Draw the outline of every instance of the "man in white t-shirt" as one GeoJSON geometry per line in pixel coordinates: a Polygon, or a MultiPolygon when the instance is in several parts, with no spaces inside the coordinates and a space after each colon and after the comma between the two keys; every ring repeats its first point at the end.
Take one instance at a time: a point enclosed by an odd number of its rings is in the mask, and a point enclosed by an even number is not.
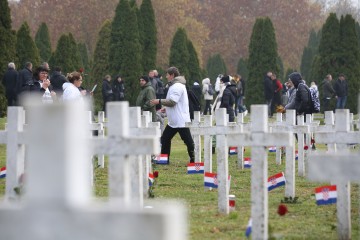
{"type": "Polygon", "coordinates": [[[190,118],[188,97],[186,87],[186,81],[184,77],[180,75],[179,70],[175,67],[170,67],[167,71],[166,76],[169,85],[169,89],[167,93],[166,99],[155,99],[150,102],[155,105],[160,104],[166,108],[166,112],[168,119],[168,124],[165,129],[162,135],[161,140],[162,147],[161,148],[161,154],[168,154],[169,163],[170,161],[171,140],[176,135],[174,134],[179,133],[187,148],[191,163],[195,161],[194,152],[194,142],[191,135],[189,128],[185,127],[185,122],[191,122],[190,118]]]}

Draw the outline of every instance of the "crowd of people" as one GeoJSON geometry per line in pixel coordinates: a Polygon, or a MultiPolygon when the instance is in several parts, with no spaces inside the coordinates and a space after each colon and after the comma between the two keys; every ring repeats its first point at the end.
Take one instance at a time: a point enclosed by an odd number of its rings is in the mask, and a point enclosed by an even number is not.
{"type": "MultiPolygon", "coordinates": [[[[190,163],[194,161],[194,143],[189,129],[185,124],[193,119],[193,110],[202,111],[202,115],[213,114],[217,108],[225,108],[231,122],[235,121],[235,117],[239,113],[248,114],[244,103],[245,97],[245,81],[239,73],[233,76],[219,74],[215,81],[214,87],[211,83],[211,79],[207,78],[202,80],[202,87],[197,80],[189,89],[185,79],[176,67],[170,67],[166,72],[167,83],[163,82],[162,77],[157,70],[151,70],[147,75],[139,76],[139,85],[141,89],[136,100],[136,106],[140,106],[142,111],[150,111],[152,115],[152,122],[159,121],[162,133],[161,142],[161,153],[168,155],[170,161],[171,140],[178,132],[187,147],[190,163]],[[167,127],[163,127],[165,115],[168,119],[167,127]],[[205,104],[200,106],[201,98],[205,104]]],[[[18,72],[14,63],[10,62],[2,80],[5,90],[8,106],[15,106],[20,105],[22,96],[29,94],[38,94],[40,99],[45,103],[51,103],[55,101],[81,101],[86,96],[92,96],[93,92],[82,88],[82,74],[76,71],[63,76],[60,67],[55,67],[51,77],[49,77],[50,66],[45,62],[34,70],[31,63],[27,62],[24,68],[18,72]]],[[[263,82],[264,88],[264,101],[268,106],[269,118],[276,111],[284,112],[288,109],[295,109],[297,114],[313,113],[313,98],[319,98],[318,86],[313,82],[308,86],[300,73],[294,72],[288,76],[288,80],[283,84],[272,71],[268,71],[265,75],[263,82]]],[[[337,81],[332,85],[332,77],[329,73],[320,85],[323,92],[323,111],[331,110],[332,99],[336,99],[336,108],[345,108],[349,88],[344,74],[339,74],[337,81]]],[[[105,75],[102,84],[103,110],[106,111],[106,104],[111,101],[124,101],[126,97],[125,85],[121,76],[116,76],[113,83],[111,75],[105,75]]]]}

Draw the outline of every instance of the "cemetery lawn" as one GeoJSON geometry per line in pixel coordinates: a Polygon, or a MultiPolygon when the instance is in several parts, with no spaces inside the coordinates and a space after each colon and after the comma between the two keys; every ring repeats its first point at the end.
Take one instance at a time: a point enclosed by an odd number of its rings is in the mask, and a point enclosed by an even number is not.
{"type": "MultiPolygon", "coordinates": [[[[202,239],[245,239],[245,231],[251,212],[250,185],[250,169],[238,170],[237,165],[237,156],[229,156],[229,172],[232,177],[230,193],[236,195],[236,209],[228,215],[217,214],[217,190],[204,191],[203,175],[199,174],[188,175],[186,167],[188,160],[187,149],[177,134],[172,143],[171,164],[154,166],[154,170],[159,172],[154,191],[155,199],[178,199],[183,201],[188,208],[188,229],[189,239],[195,240],[202,239]]],[[[296,194],[299,198],[297,204],[286,204],[289,212],[283,216],[277,215],[277,209],[284,196],[284,187],[277,188],[269,192],[269,236],[273,239],[337,239],[336,224],[336,205],[317,206],[315,202],[314,188],[329,183],[311,183],[304,178],[296,176],[296,194]]],[[[352,239],[360,239],[359,222],[359,184],[351,184],[351,205],[352,239]]],[[[106,199],[108,195],[107,166],[107,161],[105,169],[97,168],[95,172],[95,194],[98,198],[106,199]]],[[[285,164],[275,165],[275,153],[268,153],[269,166],[268,175],[270,176],[285,170],[285,164]]],[[[6,162],[6,154],[5,145],[0,145],[0,167],[5,166],[6,162]]],[[[5,180],[0,178],[0,194],[4,195],[5,180]]],[[[213,172],[216,172],[216,154],[213,154],[213,172]]],[[[0,118],[0,129],[4,129],[5,118],[0,118]]],[[[245,156],[250,156],[250,148],[246,148],[245,156]]],[[[316,146],[321,149],[325,146],[316,146]]]]}

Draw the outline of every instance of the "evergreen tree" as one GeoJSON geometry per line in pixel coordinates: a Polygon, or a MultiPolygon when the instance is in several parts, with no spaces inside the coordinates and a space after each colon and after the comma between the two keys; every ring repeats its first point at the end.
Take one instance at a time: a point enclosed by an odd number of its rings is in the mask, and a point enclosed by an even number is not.
{"type": "Polygon", "coordinates": [[[358,103],[358,96],[360,88],[360,83],[358,79],[360,75],[360,52],[355,26],[355,21],[353,17],[349,14],[340,19],[340,42],[341,50],[339,53],[339,73],[344,73],[346,77],[348,83],[349,89],[347,101],[346,108],[349,108],[352,113],[357,113],[358,109],[357,107],[358,103]]]}
{"type": "Polygon", "coordinates": [[[88,53],[88,49],[85,43],[78,43],[78,47],[81,59],[82,67],[83,65],[85,73],[89,73],[91,68],[88,53]]]}
{"type": "Polygon", "coordinates": [[[277,64],[279,68],[278,72],[277,73],[277,77],[280,81],[284,81],[284,67],[283,62],[280,56],[278,56],[277,59],[277,64]]]}
{"type": "Polygon", "coordinates": [[[263,80],[265,75],[267,71],[279,72],[279,67],[277,64],[278,53],[277,52],[277,45],[275,35],[275,31],[272,23],[269,18],[258,18],[255,23],[253,29],[250,41],[249,48],[249,54],[248,65],[249,75],[247,85],[246,97],[248,105],[264,103],[265,102],[264,93],[264,85],[263,80]]]}
{"type": "Polygon", "coordinates": [[[157,44],[157,31],[154,11],[151,0],[143,0],[140,9],[141,18],[138,20],[142,22],[142,27],[138,30],[140,30],[140,36],[143,41],[143,52],[142,63],[143,67],[146,72],[151,69],[155,69],[156,64],[157,44]]]}
{"type": "Polygon", "coordinates": [[[70,41],[69,36],[65,34],[61,35],[57,43],[57,46],[55,51],[49,63],[53,66],[58,66],[62,68],[62,72],[66,75],[66,73],[69,73],[75,70],[73,65],[72,58],[73,54],[70,52],[73,50],[70,41]]]}
{"type": "MultiPolygon", "coordinates": [[[[0,0],[0,58],[0,79],[2,79],[5,72],[7,68],[8,62],[15,62],[16,58],[16,35],[14,31],[12,31],[11,23],[10,10],[7,0],[0,0]]],[[[7,102],[5,97],[3,85],[0,83],[0,116],[3,117],[6,112],[7,102]]],[[[21,68],[23,65],[17,65],[16,68],[21,68]]]]}
{"type": "Polygon", "coordinates": [[[340,48],[340,24],[337,18],[335,13],[331,13],[327,19],[325,23],[322,28],[322,35],[319,46],[319,58],[317,63],[318,67],[315,74],[315,79],[323,79],[328,74],[337,75],[339,70],[338,59],[340,48]]]}
{"type": "Polygon", "coordinates": [[[211,56],[208,60],[206,68],[208,75],[209,78],[213,81],[215,81],[218,75],[221,74],[225,75],[227,72],[227,70],[225,62],[221,56],[220,54],[216,54],[212,56],[211,56]]]}
{"type": "Polygon", "coordinates": [[[315,56],[318,52],[319,42],[318,34],[312,29],[309,36],[308,45],[304,48],[301,61],[300,70],[302,75],[304,79],[308,79],[309,80],[313,79],[312,76],[311,72],[312,66],[315,56]]]}
{"type": "Polygon", "coordinates": [[[121,28],[121,19],[122,19],[125,12],[126,4],[128,5],[129,4],[127,0],[120,0],[116,8],[114,18],[111,24],[111,35],[109,49],[109,72],[112,76],[113,75],[119,74],[122,60],[122,58],[121,54],[123,46],[121,33],[123,32],[121,28]]]}
{"type": "MultiPolygon", "coordinates": [[[[143,60],[144,49],[144,45],[146,40],[144,36],[144,27],[141,14],[142,14],[140,10],[137,5],[136,0],[131,0],[130,3],[130,7],[133,8],[136,14],[138,21],[139,38],[139,42],[141,47],[141,59],[143,60]]],[[[143,70],[144,72],[148,72],[149,69],[146,69],[146,66],[143,66],[143,70]]],[[[143,65],[143,62],[142,63],[143,65]]]]}
{"type": "Polygon", "coordinates": [[[237,73],[241,75],[243,79],[248,79],[248,72],[247,63],[247,59],[241,58],[240,58],[237,65],[237,73]]]}
{"type": "Polygon", "coordinates": [[[134,9],[130,8],[129,2],[126,0],[121,0],[120,5],[123,5],[123,9],[124,13],[122,16],[120,23],[122,48],[121,55],[122,59],[120,69],[120,73],[123,79],[124,79],[125,87],[129,91],[125,95],[126,100],[128,100],[132,106],[134,105],[138,94],[140,89],[139,82],[138,80],[142,73],[141,56],[141,46],[139,40],[139,35],[137,17],[134,9]]]}
{"type": "Polygon", "coordinates": [[[185,76],[186,80],[189,76],[188,64],[189,60],[189,53],[187,45],[188,45],[188,40],[185,29],[181,28],[178,28],[173,38],[170,50],[170,55],[169,62],[170,66],[174,66],[178,68],[180,72],[181,75],[185,76]]]}
{"type": "Polygon", "coordinates": [[[192,86],[195,81],[201,82],[201,70],[199,62],[197,53],[191,41],[192,40],[188,40],[188,44],[187,46],[189,53],[189,60],[188,65],[189,75],[189,79],[187,79],[187,82],[188,86],[192,86]]]}
{"type": "Polygon", "coordinates": [[[37,48],[38,48],[41,62],[48,62],[51,56],[51,45],[49,31],[47,26],[46,23],[43,22],[40,26],[35,36],[35,41],[37,48]]]}
{"type": "Polygon", "coordinates": [[[17,66],[23,66],[25,62],[29,62],[28,61],[32,62],[33,66],[35,67],[39,66],[40,62],[40,58],[38,50],[33,39],[31,38],[29,25],[25,21],[21,26],[17,33],[16,52],[17,62],[17,66]]]}
{"type": "Polygon", "coordinates": [[[98,36],[96,47],[94,53],[94,61],[91,74],[90,86],[97,84],[97,88],[95,92],[94,91],[94,96],[95,112],[102,110],[103,101],[102,96],[102,80],[106,74],[109,74],[109,48],[111,36],[111,22],[107,19],[102,26],[98,36]]]}
{"type": "Polygon", "coordinates": [[[83,66],[79,49],[75,39],[71,33],[69,33],[68,38],[69,38],[69,42],[71,47],[71,51],[72,67],[73,70],[71,71],[79,71],[83,66]]]}

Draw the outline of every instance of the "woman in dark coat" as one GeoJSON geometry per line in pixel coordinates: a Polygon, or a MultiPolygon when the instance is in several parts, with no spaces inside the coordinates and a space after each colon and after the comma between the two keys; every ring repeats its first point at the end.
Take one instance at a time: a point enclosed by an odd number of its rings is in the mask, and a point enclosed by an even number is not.
{"type": "Polygon", "coordinates": [[[125,88],[124,83],[121,77],[122,76],[116,76],[114,81],[113,82],[113,87],[112,85],[114,97],[114,101],[124,101],[125,99],[125,88]]]}
{"type": "Polygon", "coordinates": [[[102,88],[103,104],[103,111],[106,112],[106,103],[112,101],[113,101],[113,94],[112,87],[110,83],[111,79],[111,76],[107,74],[103,80],[102,88]]]}

